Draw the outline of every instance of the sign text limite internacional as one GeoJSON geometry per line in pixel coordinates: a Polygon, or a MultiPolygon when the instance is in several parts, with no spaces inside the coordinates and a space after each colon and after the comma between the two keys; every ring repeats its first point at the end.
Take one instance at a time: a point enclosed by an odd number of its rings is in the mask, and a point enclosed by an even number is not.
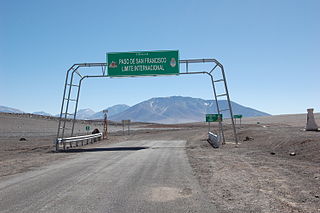
{"type": "Polygon", "coordinates": [[[178,51],[146,51],[142,52],[132,52],[110,53],[107,54],[108,68],[108,75],[112,77],[113,76],[137,76],[160,75],[175,75],[179,74],[179,62],[178,51]]]}

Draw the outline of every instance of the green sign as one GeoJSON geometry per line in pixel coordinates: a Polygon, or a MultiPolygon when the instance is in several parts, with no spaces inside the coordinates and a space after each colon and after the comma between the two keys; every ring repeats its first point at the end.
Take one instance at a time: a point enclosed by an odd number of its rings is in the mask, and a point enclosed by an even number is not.
{"type": "Polygon", "coordinates": [[[218,122],[219,120],[222,121],[222,114],[206,114],[206,122],[218,122]]]}
{"type": "Polygon", "coordinates": [[[242,118],[242,115],[240,114],[238,115],[234,115],[233,118],[242,118]]]}
{"type": "Polygon", "coordinates": [[[179,56],[178,51],[150,51],[152,52],[145,51],[142,52],[128,52],[108,53],[107,56],[108,70],[108,74],[110,77],[133,76],[139,76],[162,75],[179,75],[179,56]]]}
{"type": "Polygon", "coordinates": [[[86,126],[85,128],[87,132],[88,131],[90,130],[90,126],[86,126]]]}

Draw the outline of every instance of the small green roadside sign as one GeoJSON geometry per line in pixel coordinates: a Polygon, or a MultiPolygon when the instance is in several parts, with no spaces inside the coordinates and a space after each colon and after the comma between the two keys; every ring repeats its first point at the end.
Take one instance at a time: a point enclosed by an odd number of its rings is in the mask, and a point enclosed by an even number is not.
{"type": "Polygon", "coordinates": [[[218,122],[219,120],[222,121],[222,114],[206,114],[206,122],[218,122]]]}
{"type": "Polygon", "coordinates": [[[107,53],[108,72],[108,76],[113,77],[139,76],[166,75],[179,75],[179,52],[170,50],[171,51],[152,51],[130,52],[125,52],[107,53]]]}
{"type": "Polygon", "coordinates": [[[240,114],[236,115],[234,115],[233,118],[237,118],[241,119],[243,116],[240,114]]]}

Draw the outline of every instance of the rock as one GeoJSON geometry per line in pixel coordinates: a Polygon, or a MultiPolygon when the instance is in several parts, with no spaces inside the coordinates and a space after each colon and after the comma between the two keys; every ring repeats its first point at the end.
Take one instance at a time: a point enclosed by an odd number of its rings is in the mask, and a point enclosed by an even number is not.
{"type": "Polygon", "coordinates": [[[27,141],[25,137],[24,139],[23,137],[18,140],[20,141],[27,141]]]}
{"type": "Polygon", "coordinates": [[[314,109],[310,108],[312,109],[307,109],[307,118],[306,131],[318,131],[318,125],[316,124],[313,112],[314,109]]]}
{"type": "Polygon", "coordinates": [[[252,137],[246,136],[244,140],[242,141],[250,141],[255,139],[252,137]]]}
{"type": "Polygon", "coordinates": [[[275,155],[277,153],[273,152],[270,152],[271,155],[275,155]]]}
{"type": "Polygon", "coordinates": [[[295,156],[297,154],[295,152],[291,152],[290,155],[291,156],[295,156]]]}
{"type": "Polygon", "coordinates": [[[101,133],[100,132],[97,128],[93,130],[92,133],[93,134],[101,133]]]}

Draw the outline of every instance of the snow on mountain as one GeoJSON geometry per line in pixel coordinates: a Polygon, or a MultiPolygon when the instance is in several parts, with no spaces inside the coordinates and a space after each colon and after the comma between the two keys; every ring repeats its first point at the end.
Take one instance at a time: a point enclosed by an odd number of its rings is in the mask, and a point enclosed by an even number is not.
{"type": "Polygon", "coordinates": [[[76,118],[79,119],[90,119],[91,116],[95,114],[96,113],[92,110],[88,108],[86,109],[81,109],[77,111],[77,113],[76,118]]]}
{"type": "Polygon", "coordinates": [[[33,112],[32,114],[40,115],[45,116],[53,116],[49,113],[47,113],[43,111],[38,111],[40,112],[33,112]]]}
{"type": "MultiPolygon", "coordinates": [[[[115,105],[106,109],[107,111],[108,109],[108,116],[112,116],[116,114],[120,113],[128,109],[129,107],[128,105],[122,104],[117,104],[119,105],[115,105]]],[[[96,113],[91,116],[90,115],[90,119],[94,120],[95,119],[102,119],[104,118],[104,114],[103,111],[103,110],[96,113]]]]}

